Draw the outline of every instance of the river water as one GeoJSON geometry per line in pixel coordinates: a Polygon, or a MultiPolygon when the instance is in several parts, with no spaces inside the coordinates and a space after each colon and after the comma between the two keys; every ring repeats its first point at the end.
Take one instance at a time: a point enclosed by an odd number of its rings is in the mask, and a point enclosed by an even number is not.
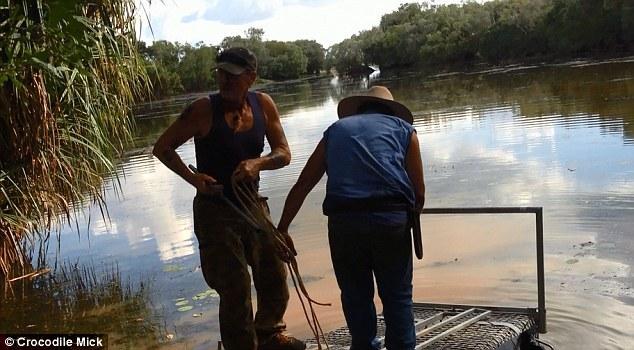
{"type": "MultiPolygon", "coordinates": [[[[427,189],[426,207],[543,206],[548,333],[540,337],[561,349],[634,349],[634,292],[632,266],[634,262],[634,59],[599,63],[579,62],[543,67],[516,66],[479,72],[421,76],[416,73],[401,73],[397,76],[376,75],[356,81],[329,77],[262,86],[277,103],[294,159],[287,168],[262,174],[261,191],[268,196],[273,218],[277,221],[285,197],[326,127],[336,120],[336,101],[371,84],[387,85],[397,99],[412,109],[421,146],[427,189]]],[[[98,331],[110,334],[113,348],[144,348],[204,349],[213,347],[219,338],[217,318],[218,297],[205,284],[200,271],[196,239],[192,231],[191,202],[195,191],[151,155],[151,145],[187,101],[200,96],[192,95],[141,106],[135,145],[122,159],[116,180],[109,180],[105,187],[109,220],[104,220],[97,206],[85,205],[77,225],[62,229],[59,243],[50,243],[47,261],[65,265],[67,270],[78,271],[86,267],[97,277],[116,268],[115,279],[93,284],[97,290],[114,283],[125,286],[111,302],[73,303],[73,312],[50,320],[39,294],[27,294],[20,303],[5,305],[0,320],[1,331],[98,331]]],[[[534,216],[521,214],[422,216],[425,258],[414,262],[415,301],[537,307],[534,216]]],[[[325,188],[325,177],[309,196],[291,228],[304,281],[313,298],[334,305],[316,309],[325,331],[344,325],[327,245],[326,220],[320,212],[325,188]]],[[[296,297],[292,294],[286,319],[290,331],[301,338],[311,335],[296,297]]],[[[192,140],[177,150],[186,163],[195,163],[192,140]]],[[[56,297],[65,287],[43,288],[56,297]]],[[[91,287],[83,291],[92,300],[91,287]]]]}

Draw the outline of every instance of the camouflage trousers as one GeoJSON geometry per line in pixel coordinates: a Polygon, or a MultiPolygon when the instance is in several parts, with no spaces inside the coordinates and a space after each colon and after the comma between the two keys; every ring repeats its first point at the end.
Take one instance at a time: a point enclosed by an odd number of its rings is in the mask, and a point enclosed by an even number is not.
{"type": "MultiPolygon", "coordinates": [[[[193,201],[194,223],[194,230],[199,243],[202,272],[207,284],[220,295],[219,316],[221,336],[224,348],[228,350],[257,350],[258,338],[265,339],[275,332],[283,332],[286,327],[283,318],[289,300],[289,292],[286,280],[287,274],[284,263],[278,258],[270,235],[254,229],[220,198],[206,197],[197,194],[193,201]],[[251,295],[251,277],[248,270],[250,265],[257,297],[257,311],[254,319],[251,295]]],[[[266,202],[262,201],[263,207],[268,211],[266,202]]]]}

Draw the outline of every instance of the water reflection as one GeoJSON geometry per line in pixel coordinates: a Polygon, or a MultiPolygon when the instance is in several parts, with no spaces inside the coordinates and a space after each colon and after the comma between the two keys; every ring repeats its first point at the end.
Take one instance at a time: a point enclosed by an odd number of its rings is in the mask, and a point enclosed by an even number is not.
{"type": "Polygon", "coordinates": [[[110,348],[124,348],[155,347],[167,340],[167,335],[158,315],[150,308],[148,297],[148,281],[132,282],[123,280],[116,266],[101,266],[100,272],[92,265],[77,265],[63,264],[51,274],[46,274],[32,279],[24,279],[7,285],[0,286],[0,293],[4,296],[0,300],[0,330],[4,333],[60,333],[64,334],[75,333],[104,333],[108,335],[108,344],[110,348]]]}
{"type": "MultiPolygon", "coordinates": [[[[395,97],[413,109],[427,177],[427,207],[510,206],[543,206],[545,211],[545,235],[547,291],[551,332],[545,337],[563,349],[577,349],[567,341],[573,333],[577,344],[597,344],[598,348],[628,349],[634,329],[634,287],[632,283],[634,209],[634,85],[632,61],[601,65],[549,67],[427,77],[412,73],[362,79],[342,79],[327,77],[263,87],[277,102],[293,156],[291,164],[282,170],[262,173],[262,191],[269,197],[273,217],[278,219],[285,197],[326,127],[336,120],[336,101],[373,83],[389,86],[395,97]],[[595,302],[606,309],[580,308],[576,304],[595,302]]],[[[111,221],[99,220],[99,208],[86,208],[92,219],[88,236],[88,217],[80,223],[82,236],[70,229],[63,232],[59,256],[78,260],[117,261],[125,277],[141,273],[152,275],[154,288],[149,291],[158,308],[165,310],[167,328],[178,331],[177,340],[188,341],[189,347],[210,347],[218,338],[217,299],[207,299],[187,312],[179,312],[173,300],[196,295],[206,289],[198,265],[198,254],[191,221],[191,200],[195,191],[151,156],[148,148],[188,101],[201,95],[189,95],[147,106],[137,126],[136,148],[129,150],[120,167],[122,194],[117,198],[110,184],[107,196],[111,221]]],[[[534,247],[532,222],[517,218],[485,218],[445,217],[424,219],[426,259],[416,264],[416,299],[425,301],[501,303],[534,307],[534,247]]],[[[299,254],[300,264],[312,296],[336,304],[319,312],[322,325],[339,326],[343,322],[325,236],[326,221],[321,212],[325,180],[321,180],[291,227],[299,254]]],[[[309,335],[299,306],[292,299],[287,319],[292,331],[301,336],[309,335]]],[[[191,140],[178,150],[186,163],[195,163],[191,140]]]]}

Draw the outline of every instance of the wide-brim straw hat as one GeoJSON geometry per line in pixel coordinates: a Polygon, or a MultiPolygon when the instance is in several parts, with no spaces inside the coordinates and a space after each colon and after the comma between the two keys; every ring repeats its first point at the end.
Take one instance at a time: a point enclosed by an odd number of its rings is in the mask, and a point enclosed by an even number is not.
{"type": "Polygon", "coordinates": [[[350,96],[343,99],[339,102],[337,110],[339,118],[343,118],[349,116],[358,114],[360,107],[367,103],[377,103],[387,107],[391,110],[393,115],[404,120],[410,124],[413,124],[413,116],[410,110],[405,106],[399,102],[395,101],[389,89],[383,86],[373,86],[364,93],[363,94],[350,96]]]}

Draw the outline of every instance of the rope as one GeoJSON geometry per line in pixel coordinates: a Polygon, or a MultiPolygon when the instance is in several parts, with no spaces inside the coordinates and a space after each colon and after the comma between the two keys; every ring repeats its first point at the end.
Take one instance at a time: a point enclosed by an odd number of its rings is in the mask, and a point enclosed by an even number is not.
{"type": "Polygon", "coordinates": [[[314,305],[327,306],[331,306],[331,303],[320,303],[311,298],[303,282],[294,254],[288,246],[282,234],[273,223],[269,215],[260,204],[260,198],[254,184],[248,184],[236,181],[232,177],[232,187],[237,199],[242,207],[242,211],[239,211],[247,220],[256,223],[258,228],[273,237],[276,248],[285,255],[289,257],[289,261],[286,263],[290,272],[291,278],[301,304],[305,317],[317,343],[318,349],[322,350],[321,340],[322,338],[326,349],[330,349],[326,338],[314,309],[314,305]],[[307,311],[306,304],[309,306],[307,311]]]}

